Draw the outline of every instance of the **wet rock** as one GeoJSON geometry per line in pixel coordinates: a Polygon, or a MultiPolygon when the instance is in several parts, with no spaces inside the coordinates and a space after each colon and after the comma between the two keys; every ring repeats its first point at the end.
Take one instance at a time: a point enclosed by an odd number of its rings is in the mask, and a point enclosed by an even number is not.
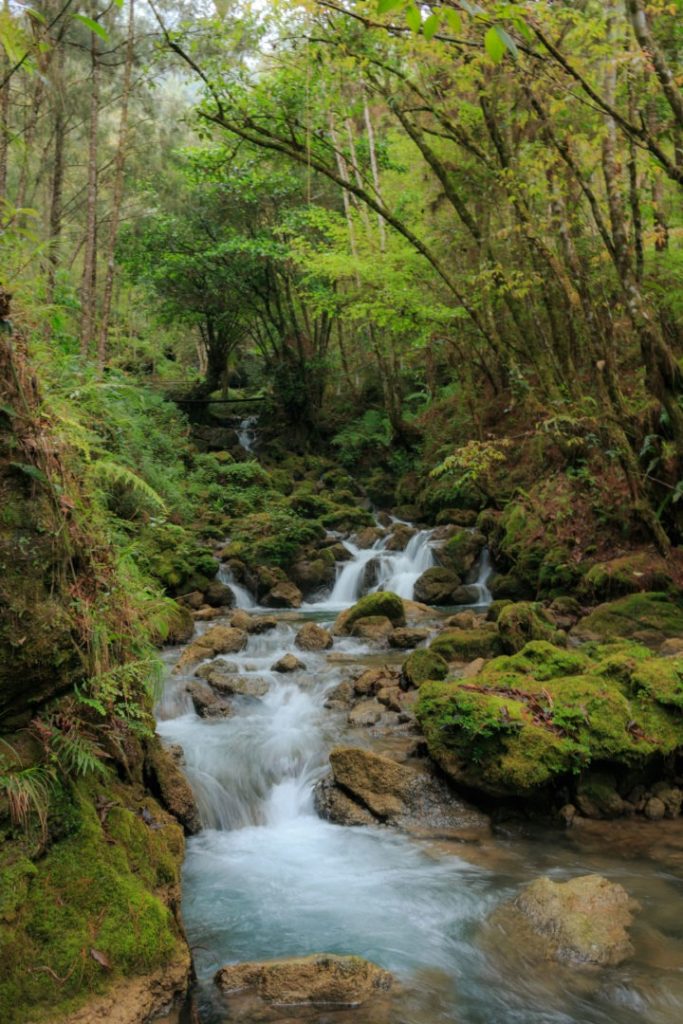
{"type": "Polygon", "coordinates": [[[199,682],[192,682],[187,685],[186,690],[191,699],[197,715],[203,718],[228,717],[233,713],[229,704],[219,698],[207,684],[199,682]]]}
{"type": "Polygon", "coordinates": [[[353,554],[342,542],[335,542],[327,547],[325,550],[329,551],[332,559],[336,562],[353,560],[353,554]]]}
{"type": "Polygon", "coordinates": [[[343,612],[337,617],[332,631],[334,635],[349,636],[354,622],[359,619],[371,616],[380,616],[388,618],[394,627],[403,627],[406,623],[406,615],[403,602],[399,596],[390,592],[382,591],[366,595],[350,608],[343,612]]]}
{"type": "Polygon", "coordinates": [[[452,593],[450,603],[454,605],[469,605],[476,604],[481,600],[480,593],[480,589],[475,585],[463,585],[456,588],[452,593]]]}
{"type": "Polygon", "coordinates": [[[536,958],[599,966],[616,966],[634,953],[627,930],[632,921],[632,911],[640,907],[621,886],[598,875],[585,875],[560,884],[546,877],[539,878],[524,889],[513,903],[501,908],[494,916],[494,921],[525,954],[536,958]]]}
{"type": "Polygon", "coordinates": [[[296,563],[289,569],[290,578],[299,588],[303,594],[309,595],[320,589],[333,583],[335,578],[336,572],[334,560],[331,556],[303,560],[296,563]]]}
{"type": "Polygon", "coordinates": [[[466,665],[462,671],[461,676],[464,679],[476,677],[486,665],[486,660],[483,658],[477,658],[466,665]]]}
{"type": "Polygon", "coordinates": [[[239,667],[237,663],[229,661],[223,658],[219,658],[199,666],[194,674],[198,678],[206,680],[213,673],[231,674],[239,672],[239,667]]]}
{"type": "Polygon", "coordinates": [[[385,535],[385,530],[377,527],[369,527],[364,528],[355,535],[354,540],[357,547],[363,550],[366,550],[373,547],[378,540],[385,535]]]}
{"type": "Polygon", "coordinates": [[[325,701],[325,707],[334,710],[346,710],[351,706],[355,698],[355,692],[351,681],[345,680],[332,690],[328,695],[325,701]]]}
{"type": "Polygon", "coordinates": [[[271,666],[271,670],[280,673],[289,673],[305,669],[306,665],[292,654],[286,654],[271,666]]]}
{"type": "Polygon", "coordinates": [[[436,555],[441,564],[451,569],[457,574],[462,577],[466,576],[473,568],[486,544],[486,539],[482,533],[476,530],[459,529],[450,536],[443,545],[436,548],[436,555]]]}
{"type": "Polygon", "coordinates": [[[427,619],[432,619],[434,616],[434,610],[427,605],[419,602],[406,599],[403,599],[404,614],[409,625],[427,619]]]}
{"type": "Polygon", "coordinates": [[[681,812],[681,807],[683,803],[683,790],[677,787],[672,786],[666,782],[660,782],[653,787],[653,796],[657,798],[663,802],[665,807],[665,816],[668,818],[676,818],[681,812]]]}
{"type": "Polygon", "coordinates": [[[223,696],[245,696],[259,698],[264,696],[268,691],[269,687],[267,682],[260,676],[231,674],[219,671],[213,671],[206,678],[208,683],[223,696]]]}
{"type": "Polygon", "coordinates": [[[213,607],[233,607],[235,603],[235,595],[229,586],[215,579],[204,591],[204,598],[206,603],[213,607]]]}
{"type": "Polygon", "coordinates": [[[393,711],[399,713],[404,711],[405,701],[405,693],[397,686],[386,686],[378,691],[377,696],[378,702],[393,711]]]}
{"type": "Polygon", "coordinates": [[[249,633],[259,635],[277,628],[278,622],[276,618],[267,616],[252,616],[249,624],[247,628],[249,633]]]}
{"type": "MultiPolygon", "coordinates": [[[[489,828],[488,819],[478,811],[460,800],[438,779],[371,751],[353,747],[338,747],[330,753],[330,761],[333,783],[358,804],[370,812],[376,821],[397,826],[413,832],[436,834],[459,834],[469,837],[486,834],[489,828]]],[[[317,788],[317,802],[323,816],[333,821],[334,807],[325,800],[330,791],[330,785],[317,788]]]]}
{"type": "Polygon", "coordinates": [[[576,807],[572,804],[565,804],[558,813],[558,815],[565,825],[565,827],[570,828],[573,823],[577,813],[576,807]]]}
{"type": "Polygon", "coordinates": [[[402,627],[404,628],[395,629],[389,637],[389,645],[394,648],[399,649],[408,649],[416,647],[429,639],[430,633],[429,629],[410,627],[402,627]]]}
{"type": "Polygon", "coordinates": [[[204,601],[204,594],[200,590],[195,590],[178,598],[178,603],[184,605],[193,610],[199,610],[205,602],[204,601]]]}
{"type": "Polygon", "coordinates": [[[482,616],[473,611],[461,611],[443,620],[442,624],[445,629],[473,629],[478,628],[483,624],[483,620],[482,616]]]}
{"type": "Polygon", "coordinates": [[[263,1003],[283,1006],[306,1005],[344,1007],[363,1005],[378,994],[389,990],[393,982],[392,976],[381,968],[359,957],[327,954],[315,954],[306,957],[229,965],[218,971],[214,978],[215,983],[224,993],[253,991],[263,1003]]]}
{"type": "Polygon", "coordinates": [[[351,635],[358,638],[379,642],[386,642],[394,628],[390,620],[384,616],[366,616],[355,621],[351,627],[351,635]]]}
{"type": "Polygon", "coordinates": [[[243,609],[237,609],[230,615],[230,625],[241,630],[248,632],[252,626],[252,616],[243,609]]]}
{"type": "Polygon", "coordinates": [[[647,818],[652,821],[660,821],[666,816],[666,806],[663,800],[653,796],[648,799],[644,808],[644,813],[647,818]]]}
{"type": "Polygon", "coordinates": [[[502,647],[501,640],[494,624],[486,623],[477,628],[448,630],[440,634],[431,644],[429,650],[440,655],[447,661],[470,661],[477,657],[491,658],[502,653],[502,647]]]}
{"type": "Polygon", "coordinates": [[[395,685],[398,680],[400,671],[397,667],[388,665],[375,668],[370,668],[365,671],[354,681],[353,686],[356,694],[363,696],[375,696],[383,687],[395,685]]]}
{"type": "Polygon", "coordinates": [[[517,653],[530,641],[544,641],[560,645],[566,643],[566,637],[558,631],[541,605],[529,602],[507,604],[501,611],[497,623],[502,645],[506,653],[517,653]]]}
{"type": "Polygon", "coordinates": [[[637,593],[599,606],[579,622],[572,632],[578,639],[607,641],[625,637],[652,647],[659,647],[666,639],[680,637],[683,633],[683,610],[680,603],[663,593],[637,593]]]}
{"type": "Polygon", "coordinates": [[[370,700],[362,701],[353,708],[349,714],[348,719],[350,725],[354,727],[370,727],[376,724],[381,718],[384,710],[382,705],[376,700],[370,700]]]}
{"type": "Polygon", "coordinates": [[[267,593],[263,599],[263,603],[268,607],[279,608],[298,608],[302,606],[303,596],[301,591],[293,582],[286,580],[281,580],[272,587],[267,593]]]}
{"type": "Polygon", "coordinates": [[[399,551],[404,551],[412,537],[416,535],[417,531],[414,527],[409,526],[406,524],[397,524],[392,530],[386,545],[385,550],[394,552],[399,551]]]}
{"type": "Polygon", "coordinates": [[[197,622],[209,621],[224,617],[225,611],[220,608],[213,608],[205,604],[200,610],[191,612],[193,619],[197,622]]]}
{"type": "Polygon", "coordinates": [[[333,639],[332,635],[328,630],[314,622],[306,622],[298,632],[295,639],[295,645],[302,650],[307,651],[319,651],[329,649],[333,644],[333,639]]]}
{"type": "Polygon", "coordinates": [[[452,603],[452,594],[461,586],[461,578],[452,570],[447,568],[433,567],[425,571],[417,580],[414,587],[414,599],[429,605],[448,605],[452,603]]]}
{"type": "Polygon", "coordinates": [[[579,809],[585,817],[597,819],[615,819],[633,810],[632,806],[623,799],[616,790],[614,778],[605,774],[596,772],[587,774],[579,785],[576,795],[576,802],[579,809]]]}
{"type": "Polygon", "coordinates": [[[175,667],[176,672],[198,661],[223,653],[237,653],[246,647],[248,637],[246,632],[231,626],[215,625],[210,628],[200,637],[195,640],[184,650],[175,667]]]}
{"type": "Polygon", "coordinates": [[[158,793],[162,805],[180,822],[186,834],[197,834],[201,828],[199,815],[193,792],[177,760],[169,750],[155,742],[148,747],[145,765],[145,772],[148,784],[154,793],[158,793]]]}

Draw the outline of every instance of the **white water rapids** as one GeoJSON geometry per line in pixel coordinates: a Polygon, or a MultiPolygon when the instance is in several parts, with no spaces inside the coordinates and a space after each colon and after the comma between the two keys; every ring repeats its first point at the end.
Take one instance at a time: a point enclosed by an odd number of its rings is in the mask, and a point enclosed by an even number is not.
{"type": "MultiPolygon", "coordinates": [[[[243,676],[264,679],[268,690],[262,698],[234,698],[235,713],[229,718],[199,719],[184,689],[192,675],[171,675],[158,714],[158,731],[165,742],[182,745],[187,775],[197,796],[204,831],[189,840],[184,875],[183,915],[199,979],[201,1024],[217,1024],[231,1019],[210,981],[217,968],[230,962],[321,952],[355,953],[393,970],[406,989],[389,1024],[677,1024],[683,1017],[683,957],[672,967],[672,957],[683,952],[680,914],[671,910],[681,893],[681,881],[632,856],[571,844],[571,839],[554,832],[551,841],[509,836],[478,847],[419,841],[382,828],[346,828],[320,820],[313,809],[313,787],[326,771],[328,750],[349,732],[345,717],[324,707],[327,694],[345,677],[345,666],[321,653],[297,652],[293,639],[303,617],[331,622],[335,611],[353,602],[364,588],[363,574],[372,558],[378,558],[379,572],[373,584],[410,595],[416,576],[433,562],[428,530],[419,532],[403,552],[387,552],[381,542],[342,566],[330,597],[296,619],[284,612],[275,631],[251,636],[243,653],[225,656],[243,676]],[[609,874],[649,905],[648,925],[663,932],[664,966],[653,967],[643,956],[625,967],[587,976],[547,967],[523,972],[495,956],[480,940],[480,927],[495,906],[514,895],[522,884],[544,873],[560,879],[592,871],[609,874]],[[299,653],[306,668],[284,677],[270,668],[286,652],[299,653]]],[[[372,652],[362,640],[336,639],[333,653],[371,660],[372,652]]],[[[479,566],[478,580],[482,601],[486,601],[487,556],[479,566]]],[[[254,607],[248,592],[234,585],[239,606],[254,607]]],[[[355,732],[344,741],[364,745],[368,738],[355,732]]],[[[319,1024],[335,1024],[331,1011],[318,1017],[319,1024]]],[[[375,1024],[359,1012],[357,1024],[375,1024]]]]}

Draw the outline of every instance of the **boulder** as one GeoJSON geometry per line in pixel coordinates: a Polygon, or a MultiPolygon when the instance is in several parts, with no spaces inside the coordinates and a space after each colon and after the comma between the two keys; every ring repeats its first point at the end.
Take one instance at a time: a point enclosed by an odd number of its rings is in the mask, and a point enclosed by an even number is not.
{"type": "Polygon", "coordinates": [[[398,682],[400,670],[394,666],[385,665],[380,667],[370,668],[366,670],[357,678],[353,684],[353,688],[355,693],[360,696],[375,696],[383,687],[396,685],[398,682]]]}
{"type": "Polygon", "coordinates": [[[400,627],[406,624],[405,610],[401,598],[390,592],[380,591],[361,598],[358,602],[338,616],[333,627],[333,635],[350,635],[352,625],[357,619],[373,616],[382,616],[388,618],[394,627],[400,627]]]}
{"type": "Polygon", "coordinates": [[[215,579],[204,591],[204,598],[206,603],[213,607],[219,608],[233,607],[235,603],[235,597],[234,593],[229,586],[215,579]]]}
{"type": "Polygon", "coordinates": [[[200,682],[191,682],[186,687],[186,691],[189,695],[195,710],[198,716],[204,718],[227,717],[231,715],[232,710],[228,704],[219,698],[207,684],[200,682]]]}
{"type": "Polygon", "coordinates": [[[447,568],[433,567],[424,572],[417,580],[414,587],[414,596],[416,600],[429,605],[448,605],[452,603],[452,595],[461,585],[460,577],[452,570],[447,568]]]}
{"type": "Polygon", "coordinates": [[[248,612],[243,609],[236,609],[231,613],[229,621],[231,626],[249,632],[252,625],[252,617],[248,612]]]}
{"type": "Polygon", "coordinates": [[[395,525],[386,544],[385,550],[390,551],[404,551],[412,537],[417,533],[416,529],[406,524],[399,523],[395,525]]]}
{"type": "Polygon", "coordinates": [[[295,645],[302,650],[307,651],[319,651],[329,649],[333,644],[333,639],[332,635],[328,630],[312,621],[304,624],[297,633],[295,640],[295,645]]]}
{"type": "Polygon", "coordinates": [[[481,592],[478,586],[473,585],[462,585],[458,587],[452,592],[450,604],[458,606],[473,605],[481,603],[481,592]]]}
{"type": "Polygon", "coordinates": [[[354,541],[357,547],[363,550],[366,550],[373,547],[378,540],[385,535],[385,530],[377,527],[368,526],[358,532],[354,537],[354,541]]]}
{"type": "Polygon", "coordinates": [[[191,640],[194,633],[195,625],[195,620],[189,608],[177,604],[173,610],[167,633],[165,638],[165,642],[170,645],[184,644],[191,640]]]}
{"type": "Polygon", "coordinates": [[[545,641],[556,644],[566,643],[566,637],[556,629],[553,623],[541,605],[528,602],[507,604],[500,612],[497,623],[503,649],[508,653],[517,653],[530,641],[545,641]]]}
{"type": "Polygon", "coordinates": [[[429,639],[430,633],[429,629],[410,627],[405,627],[393,630],[389,638],[389,645],[394,648],[402,650],[417,647],[429,639]]]}
{"type": "Polygon", "coordinates": [[[276,618],[267,616],[251,616],[247,629],[250,634],[255,634],[259,635],[277,628],[278,622],[276,618]]]}
{"type": "Polygon", "coordinates": [[[222,653],[237,653],[246,647],[248,640],[248,636],[246,632],[231,626],[216,625],[209,628],[204,634],[188,645],[182,653],[173,671],[178,672],[187,666],[222,653]]]}
{"type": "Polygon", "coordinates": [[[204,593],[198,589],[187,594],[182,595],[178,600],[178,603],[196,611],[200,609],[204,604],[204,593]]]}
{"type": "Polygon", "coordinates": [[[485,816],[458,798],[439,780],[430,774],[424,773],[368,750],[354,747],[338,747],[330,753],[331,776],[317,787],[316,804],[320,813],[329,820],[333,820],[334,800],[330,800],[330,793],[338,789],[371,814],[376,822],[392,825],[412,831],[435,834],[474,833],[488,833],[489,821],[485,816]]]}
{"type": "Polygon", "coordinates": [[[287,653],[275,663],[271,666],[271,670],[280,673],[289,673],[305,669],[306,665],[302,662],[291,653],[287,653]]]}
{"type": "Polygon", "coordinates": [[[281,580],[272,587],[263,598],[263,602],[266,607],[279,608],[300,608],[303,601],[303,596],[301,590],[292,582],[288,580],[281,580]]]}
{"type": "Polygon", "coordinates": [[[214,983],[225,993],[251,991],[264,1003],[282,1006],[320,1006],[347,1007],[363,1005],[378,994],[390,990],[393,981],[392,976],[385,970],[359,957],[327,954],[315,954],[307,957],[235,964],[224,967],[215,974],[214,983]]]}
{"type": "Polygon", "coordinates": [[[603,772],[586,772],[577,787],[575,803],[583,816],[595,819],[614,819],[634,810],[632,806],[621,797],[617,791],[615,777],[603,772]]]}
{"type": "Polygon", "coordinates": [[[310,594],[333,583],[336,573],[334,558],[330,555],[329,557],[321,557],[313,559],[307,559],[296,562],[289,570],[289,576],[304,594],[310,594]]]}
{"type": "Polygon", "coordinates": [[[516,899],[495,913],[494,922],[525,955],[575,964],[597,966],[617,966],[634,953],[627,929],[632,922],[632,912],[640,907],[622,886],[598,875],[584,875],[565,882],[556,882],[544,876],[525,887],[516,899]]]}
{"type": "Polygon", "coordinates": [[[634,552],[593,565],[585,575],[579,587],[580,593],[589,599],[605,601],[622,595],[639,592],[666,591],[674,585],[670,564],[652,548],[634,552]]]}
{"type": "Polygon", "coordinates": [[[448,630],[440,634],[431,644],[429,650],[440,655],[447,661],[470,661],[477,657],[490,658],[502,653],[502,646],[501,639],[494,624],[486,623],[477,628],[448,630]]]}
{"type": "Polygon", "coordinates": [[[377,699],[363,700],[355,706],[350,712],[348,718],[349,724],[354,727],[370,727],[374,725],[381,719],[384,709],[377,699]]]}
{"type": "Polygon", "coordinates": [[[385,616],[366,616],[355,620],[351,628],[351,635],[358,638],[380,642],[386,642],[394,628],[390,620],[385,616]]]}
{"type": "Polygon", "coordinates": [[[439,654],[431,649],[421,649],[412,652],[403,664],[401,672],[401,685],[403,689],[416,688],[428,680],[444,680],[448,673],[448,665],[445,659],[439,654]]]}
{"type": "Polygon", "coordinates": [[[212,673],[231,674],[236,674],[239,670],[238,664],[221,657],[212,661],[204,663],[197,668],[194,674],[197,678],[207,680],[212,673]]]}
{"type": "Polygon", "coordinates": [[[177,761],[168,750],[156,741],[148,745],[145,764],[145,774],[152,791],[158,792],[161,803],[181,824],[186,834],[197,834],[201,828],[199,814],[193,792],[177,761]]]}
{"type": "Polygon", "coordinates": [[[257,698],[263,697],[269,690],[268,683],[260,676],[234,674],[215,670],[205,677],[210,686],[214,688],[220,695],[228,697],[237,696],[245,696],[257,698]]]}
{"type": "Polygon", "coordinates": [[[458,576],[465,577],[472,570],[480,556],[482,551],[486,544],[486,539],[482,533],[477,530],[460,529],[456,532],[442,545],[436,548],[436,555],[441,564],[453,570],[458,576]]]}
{"type": "Polygon", "coordinates": [[[666,639],[683,636],[683,608],[680,602],[663,593],[638,593],[600,605],[574,627],[572,634],[582,640],[600,640],[607,641],[625,637],[652,647],[659,647],[666,639]]]}

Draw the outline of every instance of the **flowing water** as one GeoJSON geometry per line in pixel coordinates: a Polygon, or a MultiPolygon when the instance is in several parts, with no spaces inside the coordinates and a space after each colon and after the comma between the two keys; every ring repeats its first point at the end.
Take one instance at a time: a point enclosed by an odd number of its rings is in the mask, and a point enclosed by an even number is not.
{"type": "Polygon", "coordinates": [[[236,431],[239,443],[244,450],[249,453],[253,453],[257,442],[257,436],[256,427],[258,423],[258,415],[252,415],[241,421],[236,431]]]}
{"type": "MultiPolygon", "coordinates": [[[[353,602],[365,588],[364,575],[373,557],[379,565],[373,586],[390,587],[411,597],[413,580],[433,561],[428,530],[414,536],[405,552],[387,552],[381,541],[342,566],[330,597],[298,615],[281,613],[277,630],[251,637],[242,654],[226,656],[244,676],[258,677],[268,687],[263,698],[235,698],[235,715],[222,719],[199,719],[184,689],[190,676],[171,675],[158,714],[158,730],[164,741],[182,745],[188,778],[196,792],[204,829],[189,840],[184,875],[184,919],[195,959],[203,1024],[232,1020],[213,990],[211,979],[218,967],[231,962],[319,952],[355,953],[393,970],[404,986],[387,1019],[393,1024],[678,1024],[683,1018],[683,919],[681,914],[683,843],[677,821],[661,824],[664,861],[651,859],[628,842],[586,838],[573,832],[529,835],[511,832],[474,845],[419,841],[382,828],[347,828],[324,822],[313,811],[313,786],[325,774],[328,750],[349,730],[344,717],[325,708],[326,695],[344,678],[345,667],[337,658],[373,659],[373,651],[358,639],[336,639],[331,660],[325,653],[301,654],[306,668],[284,677],[270,667],[294,646],[295,632],[305,617],[331,622],[337,610],[353,602]],[[620,968],[588,972],[546,964],[537,969],[519,959],[519,950],[501,944],[484,924],[493,909],[541,873],[559,879],[596,871],[620,881],[643,905],[634,932],[636,957],[620,968]]],[[[487,602],[488,554],[475,574],[481,602],[487,602]]],[[[253,607],[251,596],[224,574],[223,578],[235,589],[238,605],[253,607]]],[[[314,1019],[331,1024],[348,1018],[329,1011],[314,1019]]],[[[351,735],[349,742],[367,744],[367,733],[351,735]]],[[[360,1012],[352,1019],[374,1024],[360,1012]]]]}

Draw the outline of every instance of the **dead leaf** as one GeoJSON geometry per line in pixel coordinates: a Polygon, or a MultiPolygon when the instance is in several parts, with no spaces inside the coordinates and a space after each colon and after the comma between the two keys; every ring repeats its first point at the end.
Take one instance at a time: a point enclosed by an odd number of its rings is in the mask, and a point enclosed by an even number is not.
{"type": "Polygon", "coordinates": [[[111,965],[106,955],[91,946],[90,951],[90,956],[103,968],[107,970],[111,970],[111,965]]]}

